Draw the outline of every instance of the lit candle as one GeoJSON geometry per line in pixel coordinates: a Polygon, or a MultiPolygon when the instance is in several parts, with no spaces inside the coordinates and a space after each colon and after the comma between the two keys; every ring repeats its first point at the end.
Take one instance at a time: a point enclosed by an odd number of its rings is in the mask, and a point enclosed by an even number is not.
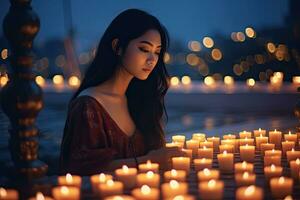
{"type": "Polygon", "coordinates": [[[208,148],[205,146],[202,147],[204,148],[199,148],[198,151],[198,158],[204,158],[213,159],[213,148],[208,148]]]}
{"type": "Polygon", "coordinates": [[[296,181],[300,180],[299,179],[300,165],[300,159],[298,158],[295,160],[290,161],[290,165],[291,177],[296,181]]]}
{"type": "Polygon", "coordinates": [[[123,165],[122,168],[118,169],[115,170],[115,172],[116,180],[117,180],[123,183],[125,188],[127,189],[131,189],[131,188],[135,187],[136,183],[137,169],[135,168],[129,168],[125,165],[123,165]]]}
{"type": "Polygon", "coordinates": [[[157,188],[159,187],[160,179],[160,175],[158,174],[153,173],[152,171],[148,171],[147,173],[142,173],[137,175],[137,186],[140,187],[143,185],[148,185],[148,186],[153,188],[157,188]]]}
{"type": "Polygon", "coordinates": [[[245,131],[239,132],[239,136],[241,139],[250,138],[252,137],[252,133],[248,131],[247,131],[243,130],[245,131]]]}
{"type": "Polygon", "coordinates": [[[278,149],[280,149],[281,145],[280,147],[282,138],[282,133],[281,131],[277,131],[276,128],[274,131],[270,131],[269,134],[269,139],[270,143],[271,143],[275,144],[275,148],[278,149]]]}
{"type": "Polygon", "coordinates": [[[132,196],[137,200],[158,200],[159,198],[160,193],[158,189],[156,188],[151,188],[147,185],[142,185],[142,187],[141,188],[137,188],[133,190],[132,191],[132,196]]]}
{"type": "Polygon", "coordinates": [[[177,182],[176,180],[172,180],[168,183],[163,183],[161,187],[162,194],[163,198],[167,198],[174,197],[178,195],[184,195],[188,193],[188,187],[187,183],[181,182],[177,182]]]}
{"type": "Polygon", "coordinates": [[[123,193],[124,188],[123,183],[118,181],[109,180],[105,183],[101,184],[98,185],[98,190],[99,190],[98,194],[100,194],[100,198],[103,198],[114,195],[122,195],[123,193]]]}
{"type": "Polygon", "coordinates": [[[186,154],[184,155],[192,159],[193,155],[193,151],[190,149],[183,149],[183,148],[180,150],[186,154]]]}
{"type": "Polygon", "coordinates": [[[199,182],[208,181],[212,179],[219,179],[220,175],[220,174],[219,170],[215,169],[210,169],[206,168],[202,170],[197,173],[198,180],[199,182]]]}
{"type": "Polygon", "coordinates": [[[245,146],[246,144],[251,145],[253,146],[254,144],[254,139],[253,138],[249,138],[245,137],[247,138],[241,139],[239,141],[240,146],[245,146]]]}
{"type": "Polygon", "coordinates": [[[281,166],[281,156],[264,156],[264,166],[268,166],[273,164],[273,165],[277,166],[281,166]]]}
{"type": "Polygon", "coordinates": [[[283,168],[279,166],[271,165],[272,166],[268,166],[264,167],[264,172],[266,180],[268,181],[272,178],[276,177],[280,177],[282,174],[283,168]]]}
{"type": "Polygon", "coordinates": [[[245,173],[243,172],[253,173],[254,168],[254,164],[252,163],[247,163],[246,161],[242,161],[244,162],[236,163],[234,165],[235,172],[236,174],[239,173],[245,173]]]}
{"type": "Polygon", "coordinates": [[[187,149],[191,149],[193,151],[193,155],[195,156],[197,155],[197,151],[199,147],[199,141],[197,140],[192,140],[194,139],[186,141],[186,147],[187,149]]]}
{"type": "Polygon", "coordinates": [[[52,189],[52,196],[53,196],[55,200],[79,200],[80,198],[80,189],[78,187],[72,186],[57,186],[52,189]]]}
{"type": "Polygon", "coordinates": [[[300,160],[300,151],[296,151],[293,149],[290,151],[288,151],[286,152],[287,156],[287,161],[290,162],[292,160],[296,160],[298,157],[300,160]]]}
{"type": "Polygon", "coordinates": [[[249,185],[251,186],[239,187],[236,191],[236,200],[263,200],[264,196],[264,193],[262,188],[254,186],[255,185],[249,185]]]}
{"type": "Polygon", "coordinates": [[[282,156],[282,151],[281,150],[277,150],[274,149],[270,150],[266,150],[265,152],[265,156],[282,156]]]}
{"type": "Polygon", "coordinates": [[[185,136],[183,135],[175,135],[173,136],[172,137],[172,141],[175,142],[185,143],[185,136]]]}
{"type": "Polygon", "coordinates": [[[201,182],[198,184],[199,194],[201,199],[208,199],[219,200],[223,199],[224,183],[223,181],[215,180],[211,180],[209,181],[201,182]]]}
{"type": "Polygon", "coordinates": [[[6,200],[18,200],[19,198],[19,196],[18,191],[17,191],[13,189],[6,189],[2,187],[0,187],[0,199],[3,200],[1,199],[6,200]]]}
{"type": "Polygon", "coordinates": [[[205,146],[208,148],[213,148],[213,142],[210,142],[206,140],[204,142],[200,142],[200,148],[204,148],[202,147],[205,146]]]}
{"type": "Polygon", "coordinates": [[[81,181],[82,183],[81,177],[76,175],[72,175],[69,173],[67,173],[66,176],[59,176],[58,179],[58,184],[61,185],[70,186],[81,187],[81,181]]]}
{"type": "Polygon", "coordinates": [[[283,141],[282,144],[282,150],[283,156],[286,156],[286,152],[289,151],[291,151],[294,147],[295,149],[295,142],[293,141],[283,141]]]}
{"type": "Polygon", "coordinates": [[[167,182],[172,181],[170,180],[175,180],[181,182],[185,182],[186,180],[186,171],[182,170],[178,170],[172,169],[172,170],[164,172],[164,181],[167,182]]]}
{"type": "Polygon", "coordinates": [[[187,173],[189,172],[190,168],[190,158],[188,157],[173,157],[172,160],[172,168],[178,170],[183,170],[187,171],[187,173]]]}
{"type": "Polygon", "coordinates": [[[268,143],[268,137],[261,135],[258,137],[256,137],[255,141],[256,139],[256,146],[257,150],[261,150],[260,145],[264,143],[268,143]]]}
{"type": "Polygon", "coordinates": [[[153,163],[149,160],[147,160],[147,163],[145,163],[139,164],[139,173],[145,173],[149,171],[151,171],[155,173],[159,173],[159,164],[157,163],[153,163]]]}
{"type": "MultiPolygon", "coordinates": [[[[239,140],[237,139],[224,139],[226,140],[221,140],[221,145],[232,145],[233,147],[233,153],[236,152],[237,152],[238,148],[239,140]]],[[[220,152],[222,152],[221,149],[220,152]]]]}
{"type": "Polygon", "coordinates": [[[99,184],[101,183],[105,183],[109,180],[112,180],[113,178],[112,176],[108,174],[100,173],[101,174],[92,175],[90,178],[90,180],[92,187],[93,192],[95,193],[99,190],[97,189],[99,184]]]}
{"type": "Polygon", "coordinates": [[[212,142],[213,142],[213,148],[214,152],[218,152],[219,151],[220,139],[219,137],[213,137],[215,136],[207,138],[207,141],[212,142]]]}
{"type": "Polygon", "coordinates": [[[192,139],[195,140],[199,140],[197,141],[201,142],[205,141],[206,137],[207,136],[203,133],[195,133],[192,135],[192,139]]]}
{"type": "Polygon", "coordinates": [[[219,145],[220,154],[221,153],[225,151],[229,153],[234,153],[235,151],[234,150],[234,146],[230,144],[222,144],[224,145],[219,145]]]}
{"type": "Polygon", "coordinates": [[[135,200],[135,198],[131,196],[127,195],[115,195],[111,196],[104,198],[104,200],[135,200]]]}
{"type": "Polygon", "coordinates": [[[277,199],[281,199],[287,196],[292,194],[293,180],[290,178],[281,176],[281,177],[272,178],[270,181],[270,185],[272,194],[273,197],[277,199]]]}
{"type": "MultiPolygon", "coordinates": [[[[28,199],[31,200],[55,200],[53,198],[46,196],[44,196],[41,192],[37,192],[35,196],[28,199]]],[[[0,199],[3,199],[1,197],[0,195],[0,199]]]]}
{"type": "Polygon", "coordinates": [[[184,143],[180,142],[173,142],[169,143],[165,143],[167,144],[164,146],[169,147],[176,147],[183,148],[184,147],[184,143]]]}
{"type": "Polygon", "coordinates": [[[227,135],[223,135],[223,139],[226,139],[224,140],[229,139],[236,139],[236,135],[230,134],[225,134],[227,135]]]}
{"type": "Polygon", "coordinates": [[[225,150],[222,154],[218,154],[217,157],[220,171],[223,173],[231,173],[233,170],[234,157],[232,153],[227,153],[225,150]]]}
{"type": "Polygon", "coordinates": [[[195,197],[191,195],[178,195],[177,196],[170,198],[165,199],[167,200],[195,200],[195,197]]]}
{"type": "Polygon", "coordinates": [[[255,146],[251,146],[246,144],[245,146],[240,146],[240,157],[241,161],[254,162],[255,154],[255,146]]]}
{"type": "Polygon", "coordinates": [[[265,151],[267,150],[271,150],[275,148],[275,144],[267,143],[262,143],[260,146],[262,155],[264,156],[265,155],[265,151]]]}
{"type": "Polygon", "coordinates": [[[252,173],[246,172],[242,173],[239,173],[235,174],[235,180],[236,184],[239,188],[239,186],[244,186],[255,185],[256,177],[256,175],[252,173]]]}
{"type": "Polygon", "coordinates": [[[297,141],[297,134],[292,134],[289,130],[289,133],[288,134],[284,134],[284,139],[290,141],[294,141],[296,145],[297,141]]]}
{"type": "Polygon", "coordinates": [[[206,168],[211,169],[212,167],[212,159],[202,158],[200,159],[195,159],[193,160],[195,169],[196,173],[197,172],[206,168]]]}
{"type": "Polygon", "coordinates": [[[257,137],[261,135],[264,136],[266,136],[266,130],[264,130],[260,128],[257,130],[252,131],[254,132],[254,137],[257,137]]]}

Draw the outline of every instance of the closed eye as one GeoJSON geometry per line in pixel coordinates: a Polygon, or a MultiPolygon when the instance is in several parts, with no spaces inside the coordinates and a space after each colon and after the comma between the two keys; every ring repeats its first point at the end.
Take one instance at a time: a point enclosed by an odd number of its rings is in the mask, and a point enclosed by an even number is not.
{"type": "MultiPolygon", "coordinates": [[[[140,51],[147,53],[150,52],[148,50],[143,48],[139,47],[140,51]]],[[[156,55],[159,55],[161,53],[159,52],[155,52],[156,55]]]]}

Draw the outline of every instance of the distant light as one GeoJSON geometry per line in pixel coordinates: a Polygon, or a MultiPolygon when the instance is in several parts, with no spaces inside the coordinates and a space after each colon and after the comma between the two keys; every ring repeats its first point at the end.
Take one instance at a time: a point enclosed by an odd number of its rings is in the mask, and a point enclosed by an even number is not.
{"type": "Polygon", "coordinates": [[[233,72],[238,76],[240,76],[243,72],[243,71],[240,65],[239,64],[235,64],[233,67],[233,72]]]}
{"type": "Polygon", "coordinates": [[[0,76],[0,86],[2,87],[7,84],[8,80],[9,80],[7,76],[0,76]]]}
{"type": "Polygon", "coordinates": [[[256,33],[253,28],[249,27],[245,29],[245,31],[246,35],[250,38],[255,38],[256,37],[256,33]]]}
{"type": "Polygon", "coordinates": [[[167,51],[164,55],[164,63],[168,64],[171,63],[171,56],[167,51]]]}
{"type": "Polygon", "coordinates": [[[212,38],[208,37],[204,37],[203,40],[203,45],[208,48],[212,48],[214,46],[214,42],[212,38]]]}
{"type": "Polygon", "coordinates": [[[205,85],[210,86],[214,85],[215,83],[215,81],[213,77],[212,76],[209,76],[205,77],[204,81],[205,85]]]}
{"type": "Polygon", "coordinates": [[[82,52],[79,56],[79,60],[78,58],[80,64],[83,65],[88,64],[90,60],[90,56],[89,53],[85,52],[83,54],[82,52]]]}
{"type": "Polygon", "coordinates": [[[237,37],[237,33],[236,32],[232,32],[231,35],[231,39],[235,42],[239,41],[238,40],[237,37]]]}
{"type": "Polygon", "coordinates": [[[237,32],[237,35],[236,36],[238,41],[241,42],[245,41],[245,34],[242,32],[237,32]]]}
{"type": "Polygon", "coordinates": [[[45,79],[41,76],[36,76],[35,81],[39,86],[44,86],[45,84],[45,79]]]}
{"type": "Polygon", "coordinates": [[[179,81],[180,82],[178,77],[172,77],[170,81],[171,85],[171,86],[175,86],[179,85],[179,81]]]}
{"type": "Polygon", "coordinates": [[[293,76],[292,80],[293,84],[300,84],[300,76],[293,76]]]}
{"type": "Polygon", "coordinates": [[[73,87],[76,87],[80,85],[80,79],[76,76],[71,76],[68,80],[68,84],[73,87]]]}
{"type": "Polygon", "coordinates": [[[187,85],[191,84],[191,78],[188,76],[183,76],[181,79],[182,84],[187,85]]]}
{"type": "Polygon", "coordinates": [[[266,73],[265,72],[261,72],[260,71],[259,76],[260,81],[265,81],[267,77],[266,78],[266,73]]]}
{"type": "Polygon", "coordinates": [[[220,73],[216,73],[212,75],[213,79],[216,81],[218,81],[222,80],[222,75],[220,73]]]}
{"type": "Polygon", "coordinates": [[[247,78],[246,82],[248,86],[253,87],[255,84],[255,80],[252,78],[248,79],[247,78]]]}
{"type": "Polygon", "coordinates": [[[214,60],[218,61],[222,59],[222,54],[221,50],[220,50],[216,48],[212,50],[211,55],[214,60]]]}
{"type": "Polygon", "coordinates": [[[225,85],[228,85],[229,86],[234,84],[234,78],[230,76],[226,76],[225,75],[224,80],[225,85]]]}
{"type": "Polygon", "coordinates": [[[200,42],[196,41],[189,41],[188,46],[188,48],[192,51],[197,52],[201,51],[201,46],[200,42]]]}
{"type": "Polygon", "coordinates": [[[267,49],[270,53],[274,53],[276,50],[276,45],[275,47],[274,43],[270,42],[268,43],[267,44],[267,49]]]}
{"type": "Polygon", "coordinates": [[[66,60],[64,55],[60,55],[56,57],[55,62],[56,66],[60,67],[64,67],[66,63],[66,60]]]}
{"type": "Polygon", "coordinates": [[[280,79],[283,79],[283,72],[274,72],[273,75],[274,76],[280,79]]]}
{"type": "Polygon", "coordinates": [[[55,75],[52,80],[54,81],[52,82],[56,85],[60,85],[63,84],[64,80],[64,79],[62,75],[55,75]]]}
{"type": "Polygon", "coordinates": [[[1,52],[1,57],[3,60],[7,59],[8,55],[8,49],[3,49],[1,52]]]}
{"type": "Polygon", "coordinates": [[[265,63],[265,59],[263,55],[259,54],[256,54],[255,56],[255,60],[257,64],[261,64],[265,63]]]}
{"type": "Polygon", "coordinates": [[[199,58],[196,54],[192,53],[188,54],[186,57],[186,61],[189,65],[194,66],[196,66],[199,62],[199,58]]]}

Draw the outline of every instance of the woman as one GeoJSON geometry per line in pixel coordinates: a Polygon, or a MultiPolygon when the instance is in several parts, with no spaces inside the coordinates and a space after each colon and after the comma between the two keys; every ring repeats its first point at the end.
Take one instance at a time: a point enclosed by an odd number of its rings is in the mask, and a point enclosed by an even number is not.
{"type": "Polygon", "coordinates": [[[135,9],[130,9],[121,13],[113,20],[104,33],[99,44],[95,58],[87,70],[84,78],[78,90],[70,101],[68,115],[64,131],[61,150],[61,167],[63,173],[69,172],[74,174],[87,175],[115,169],[124,165],[136,167],[138,163],[142,163],[148,160],[160,163],[162,167],[167,167],[172,155],[177,157],[183,153],[177,148],[165,148],[165,141],[162,126],[162,120],[165,109],[164,104],[164,97],[168,88],[168,75],[163,61],[163,57],[168,44],[168,34],[156,18],[143,11],[135,9]]]}

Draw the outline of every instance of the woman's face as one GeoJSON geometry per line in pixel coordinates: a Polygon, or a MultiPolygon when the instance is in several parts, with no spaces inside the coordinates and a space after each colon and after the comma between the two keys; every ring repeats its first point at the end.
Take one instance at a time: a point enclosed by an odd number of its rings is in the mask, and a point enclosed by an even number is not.
{"type": "Polygon", "coordinates": [[[134,77],[135,77],[141,80],[146,80],[149,75],[157,64],[161,48],[161,38],[159,32],[156,30],[149,30],[143,35],[135,39],[130,41],[122,59],[125,70],[134,77]]]}

